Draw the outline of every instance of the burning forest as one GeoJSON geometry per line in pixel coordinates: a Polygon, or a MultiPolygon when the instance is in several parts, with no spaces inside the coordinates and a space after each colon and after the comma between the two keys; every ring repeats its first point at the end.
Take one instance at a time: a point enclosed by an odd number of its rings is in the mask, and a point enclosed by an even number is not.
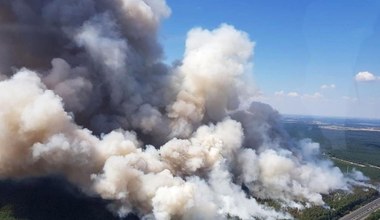
{"type": "Polygon", "coordinates": [[[364,176],[359,172],[345,175],[330,161],[320,155],[319,144],[309,140],[291,141],[279,122],[280,115],[268,105],[254,101],[257,96],[251,73],[254,45],[247,34],[225,23],[213,30],[195,28],[188,31],[185,53],[177,63],[170,65],[163,63],[164,52],[158,40],[159,23],[170,16],[171,10],[164,0],[0,0],[0,178],[14,179],[60,175],[90,196],[96,196],[113,201],[109,208],[114,214],[122,217],[131,212],[144,219],[222,219],[232,215],[243,219],[258,218],[267,219],[292,218],[289,214],[259,203],[256,199],[274,199],[284,206],[299,207],[324,204],[322,195],[340,189],[349,189],[354,185],[363,184],[364,176]]]}

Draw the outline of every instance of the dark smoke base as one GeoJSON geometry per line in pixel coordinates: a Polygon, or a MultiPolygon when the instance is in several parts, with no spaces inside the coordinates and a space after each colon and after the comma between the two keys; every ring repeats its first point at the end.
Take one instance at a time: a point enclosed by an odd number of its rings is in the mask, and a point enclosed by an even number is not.
{"type": "Polygon", "coordinates": [[[13,216],[18,219],[41,220],[66,220],[70,219],[95,220],[102,220],[106,219],[111,220],[138,220],[139,218],[132,214],[123,218],[119,218],[115,216],[105,208],[111,201],[106,201],[98,197],[89,197],[78,188],[71,184],[64,178],[56,176],[46,177],[30,178],[19,180],[4,180],[0,181],[0,207],[8,206],[12,208],[13,216]]]}

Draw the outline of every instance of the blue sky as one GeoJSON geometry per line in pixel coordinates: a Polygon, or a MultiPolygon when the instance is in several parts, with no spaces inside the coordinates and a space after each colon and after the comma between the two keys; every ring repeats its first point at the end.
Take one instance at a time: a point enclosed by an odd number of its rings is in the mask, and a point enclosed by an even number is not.
{"type": "Polygon", "coordinates": [[[252,73],[254,77],[256,86],[264,95],[258,100],[269,103],[282,113],[293,114],[322,115],[374,118],[380,118],[380,60],[380,1],[372,0],[340,0],[335,1],[325,0],[296,1],[284,0],[222,0],[166,0],[172,11],[171,16],[164,22],[160,35],[160,39],[164,46],[167,61],[171,62],[182,57],[187,33],[192,27],[201,27],[211,29],[218,27],[222,23],[226,23],[248,33],[251,40],[256,43],[253,60],[254,65],[252,73]],[[369,72],[373,77],[366,80],[355,80],[355,75],[360,72],[369,72]]]}

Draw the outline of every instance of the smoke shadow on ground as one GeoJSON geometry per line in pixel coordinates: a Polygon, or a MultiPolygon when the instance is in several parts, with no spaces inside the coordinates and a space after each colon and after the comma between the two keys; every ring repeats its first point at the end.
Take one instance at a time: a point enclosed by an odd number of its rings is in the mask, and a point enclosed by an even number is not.
{"type": "MultiPolygon", "coordinates": [[[[51,176],[52,177],[35,178],[31,178],[20,180],[0,180],[0,207],[10,207],[15,218],[19,219],[40,220],[49,220],[53,219],[58,220],[72,220],[79,219],[84,220],[88,219],[95,220],[100,219],[117,220],[121,219],[116,217],[105,208],[108,202],[99,198],[87,196],[77,188],[69,183],[61,177],[51,176]]],[[[122,220],[135,220],[139,218],[130,214],[122,220]]]]}

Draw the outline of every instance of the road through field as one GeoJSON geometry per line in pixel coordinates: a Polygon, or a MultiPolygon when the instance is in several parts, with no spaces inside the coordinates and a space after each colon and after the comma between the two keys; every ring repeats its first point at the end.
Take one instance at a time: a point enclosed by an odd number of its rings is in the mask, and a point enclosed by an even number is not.
{"type": "Polygon", "coordinates": [[[373,212],[379,209],[380,209],[380,198],[377,198],[377,199],[363,206],[340,218],[340,220],[363,220],[367,217],[373,212]]]}

